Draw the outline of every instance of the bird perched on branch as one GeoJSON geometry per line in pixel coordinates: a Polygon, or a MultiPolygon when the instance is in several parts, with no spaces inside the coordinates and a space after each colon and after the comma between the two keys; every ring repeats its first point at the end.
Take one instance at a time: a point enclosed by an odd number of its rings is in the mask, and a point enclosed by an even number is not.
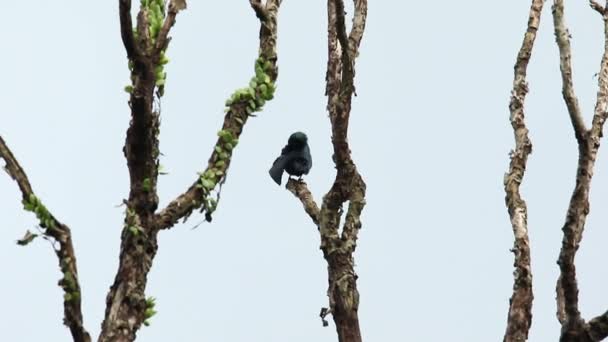
{"type": "Polygon", "coordinates": [[[307,143],[307,136],[302,132],[295,132],[289,137],[287,145],[282,149],[281,154],[274,162],[269,171],[271,178],[279,185],[281,185],[282,175],[284,171],[291,175],[300,177],[305,174],[308,174],[312,166],[312,158],[310,153],[310,149],[307,143]]]}

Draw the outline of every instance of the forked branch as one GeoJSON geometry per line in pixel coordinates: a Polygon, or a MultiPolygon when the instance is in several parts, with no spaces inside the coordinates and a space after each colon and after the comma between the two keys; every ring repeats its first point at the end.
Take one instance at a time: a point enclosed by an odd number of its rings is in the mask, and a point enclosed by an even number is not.
{"type": "Polygon", "coordinates": [[[362,342],[358,316],[359,295],[356,284],[357,276],[354,270],[354,253],[359,230],[361,226],[360,216],[365,205],[366,185],[358,171],[351,156],[347,135],[351,110],[352,98],[355,92],[354,82],[355,70],[355,62],[365,27],[367,12],[367,0],[354,0],[355,9],[351,32],[346,35],[344,4],[342,0],[328,0],[328,60],[326,78],[326,94],[328,98],[327,107],[331,121],[332,143],[337,173],[332,187],[323,198],[320,211],[305,183],[301,181],[289,180],[286,187],[301,201],[307,213],[318,227],[321,237],[321,248],[328,265],[329,290],[328,288],[329,308],[322,310],[322,319],[328,313],[332,313],[340,342],[362,342]],[[343,204],[349,202],[344,224],[340,235],[340,223],[343,212],[343,204]]]}
{"type": "Polygon", "coordinates": [[[562,229],[563,233],[562,246],[558,260],[560,272],[556,287],[557,296],[558,318],[562,326],[560,341],[598,341],[607,336],[608,331],[605,314],[593,319],[587,324],[581,316],[578,304],[578,287],[574,260],[582,239],[585,223],[590,210],[589,199],[593,170],[600,144],[604,124],[608,115],[608,18],[604,9],[596,3],[590,2],[592,8],[602,13],[602,18],[604,22],[604,50],[598,75],[598,93],[591,128],[585,129],[579,110],[575,107],[576,100],[572,86],[570,59],[570,45],[564,18],[564,5],[563,0],[555,0],[553,8],[553,14],[557,43],[560,49],[560,62],[564,87],[564,99],[568,108],[577,140],[579,154],[575,187],[570,200],[564,225],[562,229]]]}
{"type": "MultiPolygon", "coordinates": [[[[222,129],[218,133],[218,140],[212,151],[206,170],[202,172],[189,189],[172,201],[161,212],[156,212],[158,201],[156,185],[158,176],[158,137],[160,126],[160,111],[154,108],[154,99],[162,96],[166,74],[162,67],[167,61],[165,53],[170,39],[168,35],[178,12],[186,7],[185,0],[171,0],[166,8],[163,0],[142,0],[136,28],[122,26],[123,38],[128,55],[130,50],[141,50],[141,54],[130,60],[132,81],[130,101],[131,121],[124,149],[131,177],[131,190],[127,204],[125,221],[123,230],[119,269],[114,282],[107,297],[106,313],[99,342],[133,341],[137,331],[147,318],[146,314],[149,301],[145,297],[147,276],[158,248],[157,235],[160,230],[170,228],[180,219],[185,218],[196,209],[201,209],[209,222],[219,199],[219,193],[229,167],[231,159],[244,125],[252,112],[261,110],[265,102],[273,97],[275,81],[277,77],[276,35],[277,15],[281,0],[270,0],[265,2],[260,31],[260,55],[255,64],[255,76],[251,81],[248,88],[240,89],[229,99],[222,129]],[[137,32],[134,42],[135,48],[130,47],[130,39],[127,30],[137,32]]],[[[127,3],[120,2],[121,18],[129,18],[127,3]]],[[[130,21],[126,19],[120,21],[123,26],[130,21]]]]}
{"type": "Polygon", "coordinates": [[[218,134],[218,138],[212,151],[205,170],[199,173],[199,176],[187,190],[172,201],[156,215],[155,219],[160,230],[172,227],[178,220],[188,217],[194,210],[199,209],[205,212],[206,220],[211,221],[211,215],[216,208],[218,203],[221,186],[225,181],[234,151],[246,123],[253,111],[260,111],[265,103],[272,99],[278,74],[276,45],[277,41],[277,18],[281,0],[267,0],[264,5],[259,1],[251,0],[250,3],[260,21],[259,56],[255,64],[255,70],[256,74],[249,83],[249,87],[237,90],[226,103],[227,107],[222,127],[218,134]]]}

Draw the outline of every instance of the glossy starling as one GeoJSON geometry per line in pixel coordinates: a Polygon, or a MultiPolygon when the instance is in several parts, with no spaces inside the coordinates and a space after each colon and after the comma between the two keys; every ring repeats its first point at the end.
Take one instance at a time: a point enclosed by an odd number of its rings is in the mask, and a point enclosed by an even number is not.
{"type": "Polygon", "coordinates": [[[289,137],[288,144],[282,149],[281,154],[274,162],[269,171],[271,177],[279,186],[281,183],[283,171],[285,171],[290,175],[301,177],[304,174],[308,174],[312,166],[312,159],[307,141],[307,135],[301,132],[295,132],[289,137]]]}

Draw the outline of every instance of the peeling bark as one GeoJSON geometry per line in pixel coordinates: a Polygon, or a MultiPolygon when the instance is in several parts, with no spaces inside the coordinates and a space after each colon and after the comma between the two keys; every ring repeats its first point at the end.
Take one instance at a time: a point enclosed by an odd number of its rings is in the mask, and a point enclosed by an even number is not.
{"type": "Polygon", "coordinates": [[[528,65],[539,25],[544,1],[540,0],[533,0],[531,5],[526,33],[515,63],[513,88],[509,106],[510,112],[510,121],[514,131],[515,147],[510,154],[511,159],[508,173],[505,176],[504,184],[506,196],[505,200],[508,210],[514,235],[514,246],[512,250],[514,254],[514,278],[513,291],[510,301],[506,331],[504,337],[504,342],[526,341],[532,321],[532,308],[533,300],[531,262],[530,257],[530,245],[527,222],[527,206],[520,193],[520,187],[525,173],[528,157],[532,151],[532,144],[528,136],[528,130],[525,125],[524,102],[528,89],[526,79],[528,65]]]}
{"type": "MultiPolygon", "coordinates": [[[[589,199],[593,170],[600,144],[604,124],[608,116],[608,14],[605,7],[592,0],[589,3],[592,9],[600,13],[604,22],[604,49],[598,79],[598,93],[591,128],[587,129],[574,91],[570,37],[565,22],[563,0],[554,0],[552,11],[556,43],[559,49],[562,92],[577,143],[579,154],[575,187],[570,200],[564,225],[562,229],[564,235],[558,261],[560,272],[556,287],[557,301],[557,317],[561,325],[560,342],[584,342],[599,341],[608,336],[608,313],[603,314],[586,323],[581,316],[578,303],[578,287],[574,260],[582,239],[585,222],[590,210],[589,199]]],[[[510,105],[512,126],[515,132],[516,148],[512,153],[510,170],[505,179],[505,189],[507,193],[507,202],[515,237],[515,277],[514,290],[510,305],[508,324],[505,341],[525,341],[531,324],[532,288],[532,276],[530,272],[530,254],[526,220],[526,206],[519,194],[519,186],[524,175],[527,158],[531,148],[524,122],[523,103],[528,89],[525,81],[526,69],[540,18],[543,1],[533,0],[527,32],[516,63],[514,86],[510,105]]]]}
{"type": "Polygon", "coordinates": [[[593,9],[601,13],[604,24],[604,50],[598,75],[598,92],[591,129],[586,128],[578,106],[572,83],[571,57],[570,39],[564,17],[564,0],[554,0],[553,13],[556,40],[560,53],[560,68],[562,75],[564,100],[567,106],[577,141],[579,154],[575,187],[571,197],[564,225],[562,229],[564,234],[558,261],[560,272],[556,287],[558,312],[558,319],[562,325],[560,341],[598,341],[604,338],[608,333],[605,315],[599,316],[587,324],[581,316],[578,303],[578,295],[579,291],[576,277],[575,256],[581,242],[587,216],[590,212],[589,197],[594,167],[601,140],[603,127],[608,115],[608,15],[602,6],[590,0],[590,4],[593,9]]]}
{"type": "Polygon", "coordinates": [[[346,36],[344,5],[343,0],[328,0],[328,61],[326,77],[326,94],[328,98],[328,108],[332,129],[332,142],[334,153],[333,158],[338,172],[330,190],[323,198],[322,205],[319,210],[304,181],[289,180],[286,187],[301,201],[307,213],[318,227],[321,238],[321,248],[328,265],[329,296],[329,309],[322,311],[321,317],[331,313],[334,321],[340,342],[362,342],[358,316],[359,296],[356,283],[357,276],[354,270],[354,253],[359,230],[361,226],[360,216],[365,204],[366,185],[352,160],[347,137],[352,97],[354,93],[355,60],[364,31],[367,14],[367,0],[354,0],[355,12],[353,18],[353,24],[350,34],[346,36]],[[340,233],[340,222],[343,212],[343,206],[348,201],[348,207],[344,223],[340,233]]]}

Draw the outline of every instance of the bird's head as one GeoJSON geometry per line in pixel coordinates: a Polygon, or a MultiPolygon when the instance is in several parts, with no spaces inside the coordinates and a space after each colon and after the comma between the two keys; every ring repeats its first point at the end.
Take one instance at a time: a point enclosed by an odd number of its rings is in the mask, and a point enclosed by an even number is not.
{"type": "Polygon", "coordinates": [[[305,133],[301,132],[295,132],[289,137],[288,144],[294,146],[299,146],[307,144],[307,137],[305,133]]]}

